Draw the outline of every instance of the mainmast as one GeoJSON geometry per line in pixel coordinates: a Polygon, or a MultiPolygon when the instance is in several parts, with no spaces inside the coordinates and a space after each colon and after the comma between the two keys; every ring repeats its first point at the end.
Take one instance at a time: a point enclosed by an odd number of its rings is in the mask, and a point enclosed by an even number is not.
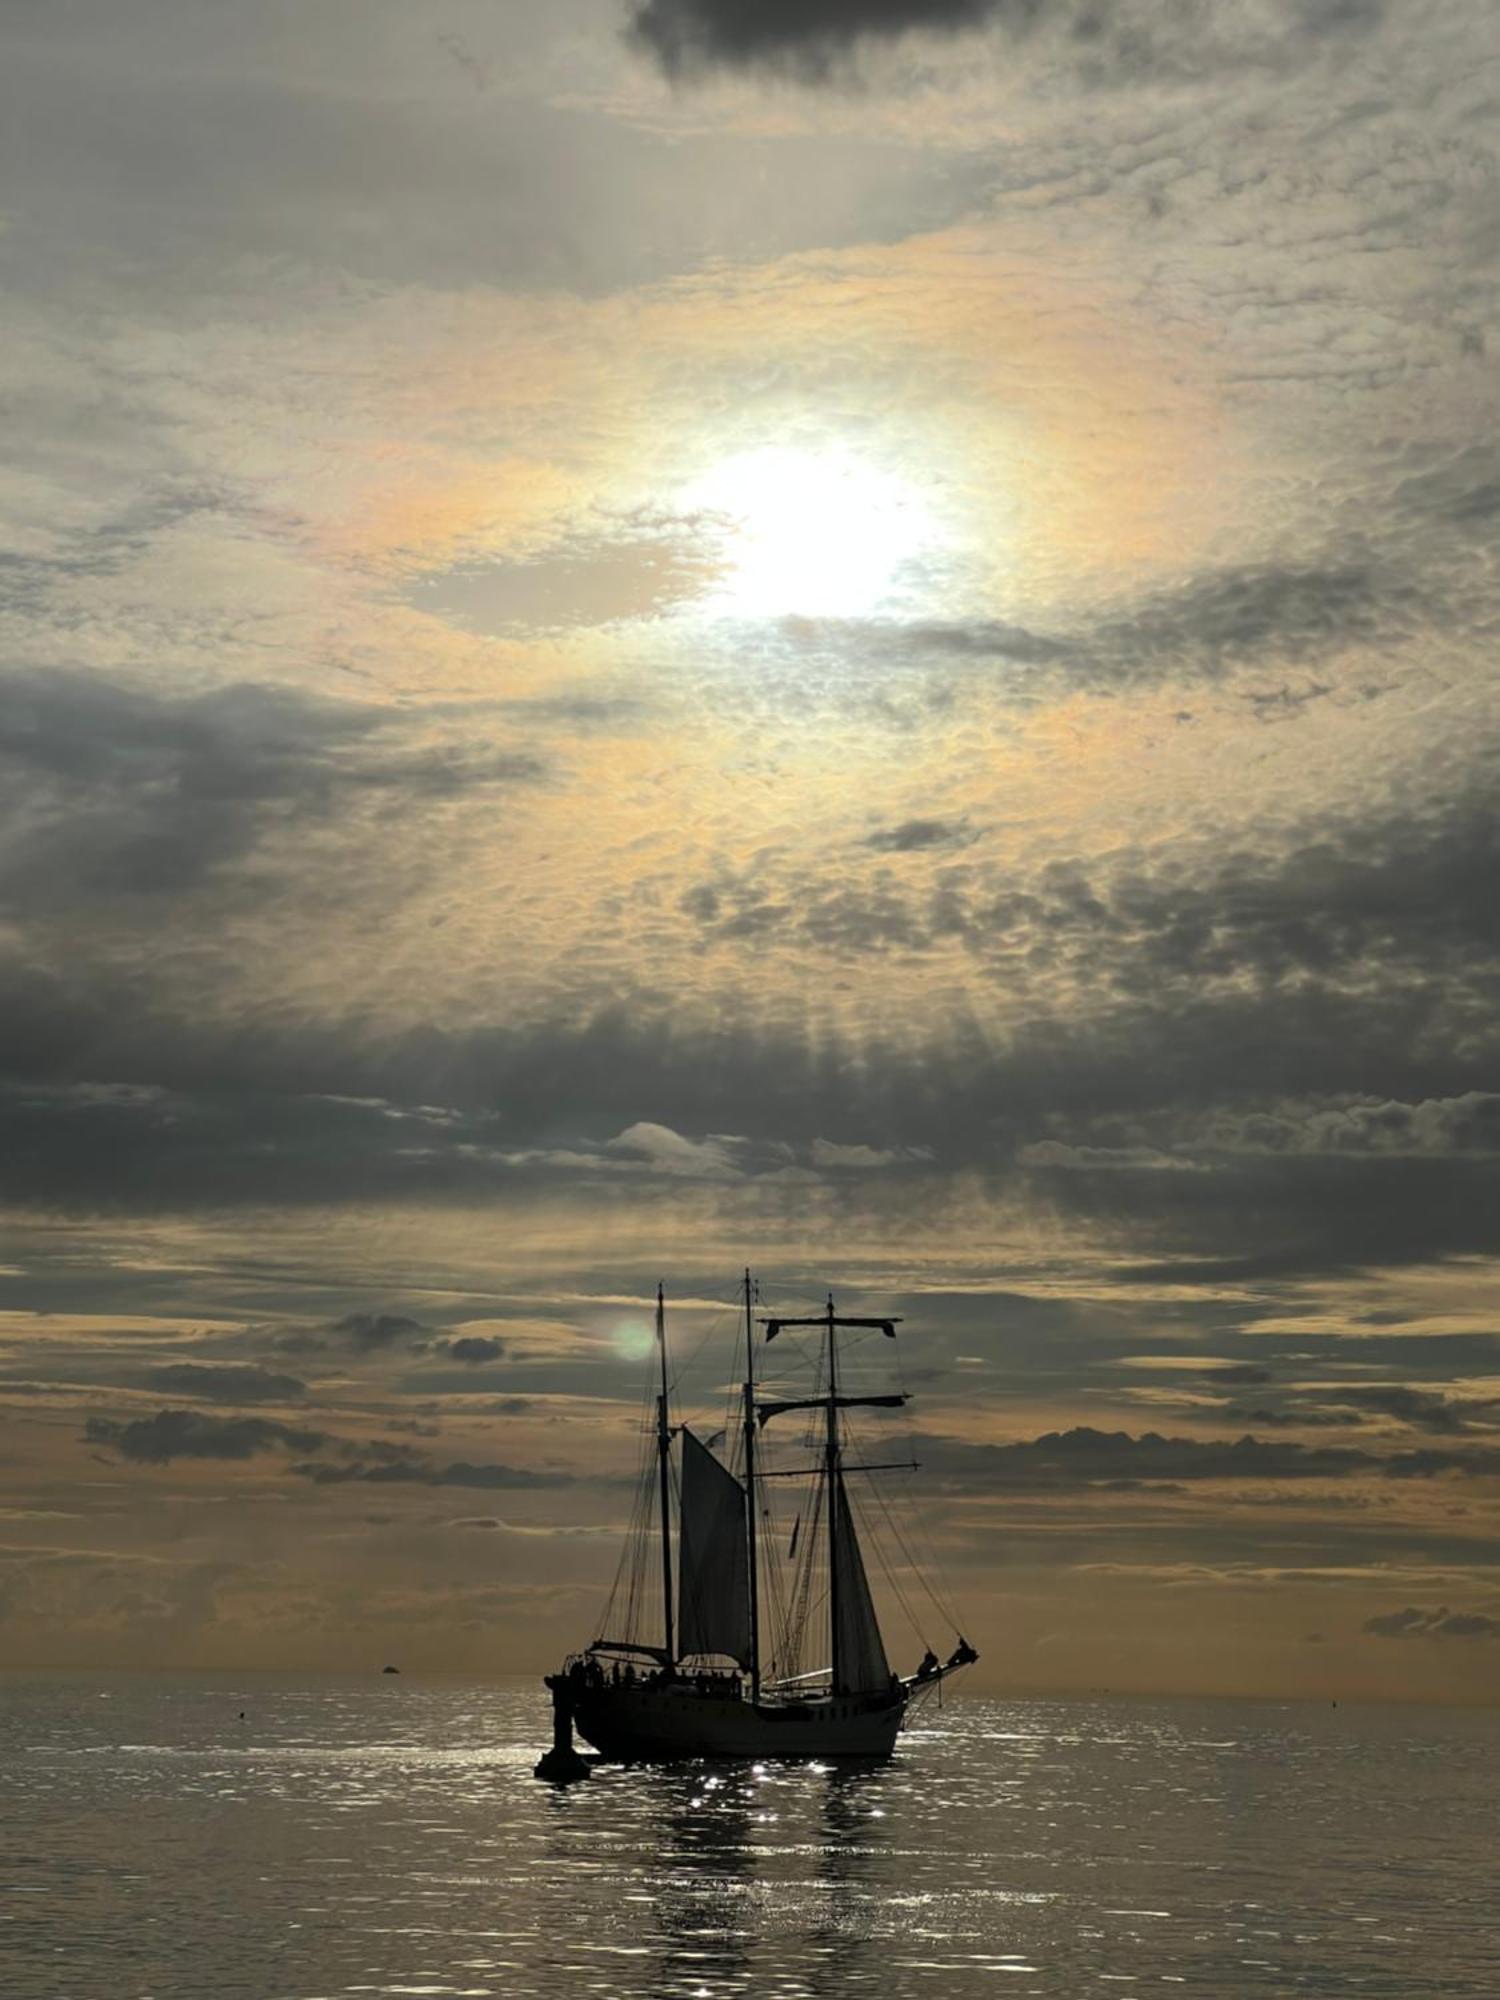
{"type": "Polygon", "coordinates": [[[675,1659],[670,1507],[670,1457],[671,1437],[668,1400],[668,1378],[663,1287],[659,1282],[656,1311],[656,1332],[660,1365],[660,1391],[657,1401],[658,1420],[657,1431],[660,1481],[660,1506],[665,1646],[665,1663],[670,1669],[675,1659]]]}
{"type": "Polygon", "coordinates": [[[746,1350],[746,1376],[743,1389],[743,1423],[744,1427],[748,1598],[750,1633],[750,1689],[752,1702],[759,1701],[760,1685],[756,1468],[756,1432],[754,1364],[753,1283],[748,1267],[744,1275],[744,1303],[746,1350]]]}

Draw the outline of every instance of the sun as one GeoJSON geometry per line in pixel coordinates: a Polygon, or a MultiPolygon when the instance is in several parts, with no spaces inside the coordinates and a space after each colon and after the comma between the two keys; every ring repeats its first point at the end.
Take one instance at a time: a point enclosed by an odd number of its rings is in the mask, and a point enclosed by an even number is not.
{"type": "Polygon", "coordinates": [[[720,568],[705,607],[726,616],[749,618],[788,616],[843,618],[876,615],[899,594],[903,574],[935,537],[933,513],[919,486],[851,449],[767,445],[722,457],[683,494],[684,506],[719,544],[720,568]]]}

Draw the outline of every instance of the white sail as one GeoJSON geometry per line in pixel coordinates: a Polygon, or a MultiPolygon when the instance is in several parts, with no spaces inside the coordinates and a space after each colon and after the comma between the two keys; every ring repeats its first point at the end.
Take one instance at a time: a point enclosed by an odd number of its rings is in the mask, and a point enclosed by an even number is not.
{"type": "Polygon", "coordinates": [[[751,1651],[748,1577],[746,1496],[744,1487],[684,1426],[683,1441],[679,1581],[678,1651],[682,1655],[725,1654],[748,1669],[751,1651]]]}
{"type": "Polygon", "coordinates": [[[834,1555],[837,1614],[836,1651],[841,1692],[885,1691],[890,1683],[890,1671],[871,1595],[842,1475],[837,1476],[836,1535],[834,1555]]]}

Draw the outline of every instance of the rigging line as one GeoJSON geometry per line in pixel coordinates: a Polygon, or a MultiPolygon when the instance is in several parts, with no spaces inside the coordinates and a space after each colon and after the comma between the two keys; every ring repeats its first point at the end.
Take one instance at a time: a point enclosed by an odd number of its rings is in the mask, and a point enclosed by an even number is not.
{"type": "Polygon", "coordinates": [[[769,1627],[773,1641],[770,1653],[772,1660],[777,1656],[777,1649],[785,1645],[786,1624],[784,1598],[779,1564],[774,1555],[775,1536],[774,1525],[766,1514],[756,1514],[755,1523],[758,1539],[759,1572],[762,1595],[762,1619],[769,1627]]]}
{"type": "Polygon", "coordinates": [[[697,1343],[690,1352],[680,1355],[674,1346],[671,1352],[671,1369],[669,1387],[674,1393],[679,1391],[682,1377],[696,1366],[709,1343],[721,1339],[724,1320],[729,1309],[726,1305],[721,1305],[720,1311],[707,1322],[697,1343]]]}
{"type": "Polygon", "coordinates": [[[801,1666],[808,1623],[813,1607],[812,1597],[814,1577],[821,1562],[826,1510],[824,1505],[823,1478],[821,1473],[813,1484],[807,1533],[804,1538],[801,1558],[795,1571],[795,1588],[790,1626],[789,1665],[801,1666]]]}
{"type": "Polygon", "coordinates": [[[923,1578],[923,1585],[934,1607],[956,1635],[961,1631],[956,1598],[948,1582],[946,1571],[931,1532],[924,1520],[919,1526],[920,1544],[916,1552],[918,1573],[923,1578]]]}
{"type": "Polygon", "coordinates": [[[756,1497],[756,1516],[760,1537],[761,1575],[769,1584],[771,1624],[775,1645],[784,1656],[789,1640],[792,1595],[795,1588],[795,1572],[789,1575],[782,1562],[780,1549],[781,1529],[775,1506],[775,1488],[761,1484],[756,1497]]]}
{"type": "MultiPolygon", "coordinates": [[[[637,1455],[636,1478],[631,1520],[633,1527],[642,1506],[642,1485],[650,1470],[650,1452],[648,1448],[645,1418],[647,1398],[643,1398],[639,1427],[637,1433],[639,1441],[637,1455]]],[[[623,1567],[631,1545],[628,1540],[622,1553],[619,1567],[623,1567]]]]}
{"type": "MultiPolygon", "coordinates": [[[[769,1631],[771,1643],[762,1662],[763,1679],[774,1677],[766,1671],[769,1663],[785,1661],[789,1642],[788,1586],[781,1555],[781,1526],[774,1507],[774,1488],[757,1481],[751,1501],[758,1539],[759,1573],[762,1596],[762,1628],[769,1631]]],[[[761,1440],[759,1451],[768,1455],[769,1440],[761,1440]]]]}
{"type": "MultiPolygon", "coordinates": [[[[731,1469],[744,1470],[743,1426],[746,1419],[743,1404],[743,1384],[753,1373],[753,1318],[750,1327],[745,1326],[743,1280],[735,1304],[736,1334],[732,1349],[732,1364],[724,1388],[724,1431],[731,1443],[729,1454],[731,1469]],[[737,1364],[741,1353],[744,1357],[743,1368],[737,1364]]],[[[751,1279],[758,1297],[758,1281],[751,1279]]]]}
{"type": "MultiPolygon", "coordinates": [[[[928,1579],[927,1565],[910,1545],[897,1522],[887,1509],[887,1518],[892,1536],[910,1571],[914,1575],[938,1616],[957,1635],[960,1630],[953,1604],[942,1600],[928,1579]]],[[[908,1615],[919,1636],[925,1638],[914,1614],[908,1610],[908,1615]]]]}
{"type": "MultiPolygon", "coordinates": [[[[925,1648],[929,1645],[928,1636],[899,1579],[882,1537],[878,1534],[871,1537],[885,1578],[911,1628],[925,1648]]],[[[880,1489],[878,1482],[871,1481],[875,1499],[881,1508],[886,1527],[912,1572],[920,1579],[921,1570],[914,1562],[895,1519],[886,1496],[880,1489]]]]}
{"type": "MultiPolygon", "coordinates": [[[[914,1565],[928,1596],[939,1616],[956,1635],[961,1630],[956,1602],[942,1561],[925,1519],[919,1512],[915,1520],[915,1532],[920,1541],[919,1553],[922,1560],[914,1565]]],[[[906,1393],[902,1358],[898,1350],[894,1358],[897,1388],[906,1393]]],[[[916,1432],[908,1420],[907,1437],[913,1460],[918,1457],[916,1432]]]]}
{"type": "Polygon", "coordinates": [[[637,1614],[645,1549],[647,1514],[651,1467],[643,1439],[627,1532],[599,1629],[603,1631],[623,1629],[615,1613],[623,1591],[624,1605],[623,1628],[628,1638],[636,1636],[634,1624],[637,1614]]]}
{"type": "MultiPolygon", "coordinates": [[[[819,1417],[815,1408],[808,1411],[802,1449],[816,1467],[807,1500],[809,1533],[804,1538],[803,1556],[797,1574],[793,1650],[798,1670],[807,1667],[806,1647],[811,1620],[826,1600],[826,1589],[815,1601],[814,1588],[820,1562],[831,1571],[833,1553],[830,1546],[825,1555],[827,1505],[826,1468],[822,1462],[819,1417]]],[[[826,1388],[827,1359],[823,1342],[818,1342],[811,1357],[813,1400],[826,1388]]]]}
{"type": "Polygon", "coordinates": [[[857,1535],[865,1549],[872,1548],[882,1573],[907,1621],[921,1636],[918,1624],[895,1573],[881,1535],[873,1529],[867,1501],[872,1497],[879,1507],[886,1526],[895,1529],[888,1500],[880,1477],[872,1476],[856,1491],[846,1489],[846,1501],[849,1506],[857,1535]]]}

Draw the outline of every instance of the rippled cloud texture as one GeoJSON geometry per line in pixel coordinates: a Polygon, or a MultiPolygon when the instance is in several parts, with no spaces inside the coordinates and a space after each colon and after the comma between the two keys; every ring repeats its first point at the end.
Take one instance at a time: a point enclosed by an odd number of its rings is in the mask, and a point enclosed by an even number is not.
{"type": "Polygon", "coordinates": [[[333,3],[307,15],[85,3],[12,9],[4,28],[6,465],[0,472],[0,1426],[0,1658],[29,1662],[374,1664],[530,1671],[591,1633],[628,1505],[651,1295],[667,1279],[687,1400],[719,1401],[736,1273],[748,1260],[783,1306],[822,1296],[900,1314],[934,1537],[992,1685],[1489,1696],[1500,1599],[1500,916],[1497,912],[1497,191],[1488,6],[1341,0],[937,0],[333,3]]]}

